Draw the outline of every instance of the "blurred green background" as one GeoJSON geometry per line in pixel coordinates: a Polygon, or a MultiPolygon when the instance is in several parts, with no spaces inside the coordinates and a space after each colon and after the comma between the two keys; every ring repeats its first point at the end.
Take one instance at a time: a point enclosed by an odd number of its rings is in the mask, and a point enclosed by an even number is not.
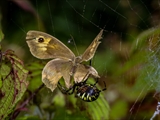
{"type": "MultiPolygon", "coordinates": [[[[54,36],[63,42],[67,46],[77,55],[76,47],[78,48],[78,52],[82,54],[102,28],[104,30],[103,39],[92,61],[92,65],[99,73],[101,77],[99,81],[99,88],[104,88],[103,81],[105,81],[107,86],[107,90],[103,92],[97,101],[90,103],[86,103],[74,97],[74,95],[68,96],[63,95],[57,88],[53,93],[45,87],[30,101],[25,110],[22,110],[17,119],[57,119],[93,119],[97,120],[110,119],[150,119],[156,109],[157,101],[158,100],[153,97],[155,92],[159,92],[159,51],[159,29],[160,7],[158,1],[154,0],[138,1],[116,0],[112,1],[98,0],[85,0],[81,1],[75,0],[68,0],[64,1],[54,0],[45,0],[41,1],[37,0],[4,0],[0,2],[0,11],[2,30],[5,36],[2,42],[2,50],[4,51],[10,49],[14,50],[16,55],[21,58],[24,63],[26,68],[30,71],[28,78],[29,84],[28,89],[21,101],[17,106],[21,104],[24,100],[30,96],[30,92],[34,91],[42,84],[41,79],[41,72],[44,66],[49,60],[40,60],[33,57],[29,51],[29,49],[25,41],[26,33],[30,30],[34,30],[43,31],[54,36]],[[71,35],[74,38],[76,45],[67,42],[71,39],[71,35]]],[[[90,80],[91,84],[94,81],[90,80]]]]}

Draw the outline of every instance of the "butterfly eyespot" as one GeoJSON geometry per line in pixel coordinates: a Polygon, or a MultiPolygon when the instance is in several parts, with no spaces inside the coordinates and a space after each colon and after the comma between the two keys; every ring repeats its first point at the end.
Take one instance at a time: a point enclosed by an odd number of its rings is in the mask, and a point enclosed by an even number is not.
{"type": "Polygon", "coordinates": [[[40,37],[39,39],[38,37],[38,42],[40,43],[44,42],[44,38],[40,37]]]}

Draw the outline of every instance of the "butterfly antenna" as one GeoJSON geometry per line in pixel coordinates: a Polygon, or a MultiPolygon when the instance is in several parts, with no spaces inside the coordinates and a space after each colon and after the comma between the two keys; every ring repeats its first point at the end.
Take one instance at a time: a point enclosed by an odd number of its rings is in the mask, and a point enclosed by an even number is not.
{"type": "Polygon", "coordinates": [[[77,46],[74,39],[72,35],[70,35],[72,40],[73,40],[73,43],[75,47],[76,51],[79,57],[79,53],[77,47],[77,46]]]}

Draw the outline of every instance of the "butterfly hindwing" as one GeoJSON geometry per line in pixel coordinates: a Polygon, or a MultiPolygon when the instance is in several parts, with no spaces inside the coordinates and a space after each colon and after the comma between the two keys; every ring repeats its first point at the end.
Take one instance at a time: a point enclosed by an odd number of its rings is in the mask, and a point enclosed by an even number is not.
{"type": "Polygon", "coordinates": [[[82,64],[79,64],[77,67],[75,72],[73,76],[74,77],[74,81],[77,83],[81,82],[85,80],[90,76],[94,76],[92,77],[97,78],[101,77],[99,76],[97,71],[91,66],[86,65],[82,64]]]}
{"type": "Polygon", "coordinates": [[[43,69],[42,74],[42,81],[47,87],[51,89],[52,92],[57,86],[58,81],[62,78],[60,77],[63,77],[65,82],[67,88],[68,87],[69,89],[70,85],[70,76],[69,72],[70,72],[72,67],[72,63],[69,61],[67,61],[62,59],[56,58],[58,59],[54,59],[48,62],[43,69]]]}

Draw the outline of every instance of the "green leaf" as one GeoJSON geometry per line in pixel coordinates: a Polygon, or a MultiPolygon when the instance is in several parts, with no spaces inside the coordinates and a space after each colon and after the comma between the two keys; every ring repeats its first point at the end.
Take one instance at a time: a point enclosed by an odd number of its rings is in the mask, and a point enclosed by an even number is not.
{"type": "Polygon", "coordinates": [[[146,42],[146,41],[149,37],[153,37],[160,33],[160,27],[155,27],[151,28],[142,32],[143,33],[139,34],[134,43],[132,46],[132,52],[134,52],[139,49],[143,49],[142,48],[146,42]]]}
{"type": "MultiPolygon", "coordinates": [[[[109,105],[107,101],[104,96],[106,91],[102,91],[100,94],[99,98],[96,100],[92,102],[85,102],[83,101],[79,98],[74,97],[74,95],[68,96],[67,95],[66,99],[70,98],[72,105],[73,103],[74,108],[70,110],[73,112],[72,115],[76,114],[75,113],[79,114],[82,118],[86,118],[84,117],[94,120],[101,120],[105,119],[103,120],[109,119],[109,109],[110,111],[109,105]],[[77,100],[74,102],[72,101],[77,100]],[[77,110],[76,111],[76,112],[73,111],[77,110]]],[[[90,83],[92,84],[96,82],[90,79],[87,80],[90,81],[86,83],[90,83]]],[[[97,84],[98,89],[101,89],[99,85],[97,84]]],[[[66,105],[68,105],[67,102],[66,105]]],[[[66,101],[68,101],[67,99],[66,101]]]]}
{"type": "Polygon", "coordinates": [[[44,65],[45,67],[45,62],[44,62],[34,61],[36,62],[32,62],[27,65],[27,70],[29,71],[28,80],[30,83],[28,87],[28,88],[30,91],[34,91],[35,89],[36,88],[37,88],[42,84],[41,75],[44,65]]]}
{"type": "Polygon", "coordinates": [[[27,76],[28,72],[28,71],[24,69],[22,61],[15,55],[14,56],[14,52],[10,50],[9,50],[4,53],[1,53],[2,58],[1,56],[0,77],[0,113],[0,118],[1,120],[4,119],[9,116],[15,107],[18,102],[21,98],[26,90],[28,85],[28,81],[26,81],[27,76]]]}
{"type": "Polygon", "coordinates": [[[96,101],[88,103],[85,103],[87,110],[88,114],[91,114],[89,115],[93,118],[92,119],[96,120],[100,120],[105,119],[103,120],[109,119],[109,107],[108,103],[105,99],[103,95],[101,94],[100,96],[96,101]]]}
{"type": "Polygon", "coordinates": [[[1,29],[0,30],[0,44],[1,42],[4,37],[4,35],[1,29]]]}

